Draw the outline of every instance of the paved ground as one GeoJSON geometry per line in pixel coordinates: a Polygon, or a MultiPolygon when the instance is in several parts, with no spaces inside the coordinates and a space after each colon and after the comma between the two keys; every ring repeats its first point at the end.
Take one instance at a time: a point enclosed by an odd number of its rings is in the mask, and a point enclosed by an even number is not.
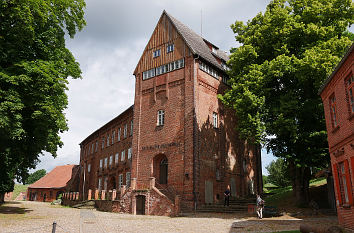
{"type": "Polygon", "coordinates": [[[90,233],[111,232],[181,232],[185,233],[190,232],[204,232],[208,233],[217,232],[224,233],[239,232],[271,232],[283,230],[298,230],[301,223],[305,223],[313,225],[333,225],[337,224],[337,220],[336,216],[322,216],[314,218],[307,218],[301,219],[288,216],[284,216],[276,218],[270,218],[259,220],[254,217],[250,217],[245,214],[201,214],[191,215],[187,217],[178,217],[174,218],[155,216],[136,216],[132,215],[103,212],[92,210],[82,210],[57,206],[53,206],[48,203],[19,201],[7,203],[0,207],[0,233],[7,233],[14,232],[18,233],[25,232],[33,232],[37,233],[51,232],[53,222],[57,221],[57,233],[70,232],[90,233]]]}

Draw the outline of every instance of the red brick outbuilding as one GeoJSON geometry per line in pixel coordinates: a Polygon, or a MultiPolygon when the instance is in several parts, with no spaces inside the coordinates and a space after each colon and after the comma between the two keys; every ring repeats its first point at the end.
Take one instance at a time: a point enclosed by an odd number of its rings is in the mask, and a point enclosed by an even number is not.
{"type": "Polygon", "coordinates": [[[325,114],[327,131],[328,135],[329,150],[335,186],[336,203],[339,223],[343,226],[348,229],[354,230],[354,203],[353,199],[354,195],[354,134],[354,62],[353,43],[332,74],[328,78],[320,90],[320,94],[323,102],[325,114]]]}
{"type": "Polygon", "coordinates": [[[67,191],[78,191],[78,186],[78,174],[79,165],[64,165],[62,166],[58,166],[54,168],[54,169],[39,180],[29,186],[27,192],[27,200],[33,201],[37,201],[50,202],[57,199],[59,195],[67,191]]]}

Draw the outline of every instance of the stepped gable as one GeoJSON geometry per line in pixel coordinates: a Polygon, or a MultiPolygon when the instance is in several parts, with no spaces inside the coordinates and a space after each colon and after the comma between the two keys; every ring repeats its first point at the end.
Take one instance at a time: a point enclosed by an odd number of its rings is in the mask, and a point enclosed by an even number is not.
{"type": "Polygon", "coordinates": [[[196,33],[188,27],[172,16],[170,15],[165,11],[162,13],[166,15],[171,21],[187,44],[192,51],[193,54],[198,55],[215,66],[221,70],[225,71],[225,69],[219,63],[215,57],[215,56],[225,61],[225,62],[229,60],[229,58],[226,52],[219,50],[217,46],[214,45],[196,33]],[[216,53],[213,53],[209,48],[207,44],[208,43],[212,45],[212,46],[216,48],[216,53]]]}
{"type": "Polygon", "coordinates": [[[65,188],[68,182],[72,177],[72,174],[73,168],[78,165],[64,165],[62,166],[58,166],[54,168],[54,169],[39,180],[31,185],[27,188],[65,188]]]}

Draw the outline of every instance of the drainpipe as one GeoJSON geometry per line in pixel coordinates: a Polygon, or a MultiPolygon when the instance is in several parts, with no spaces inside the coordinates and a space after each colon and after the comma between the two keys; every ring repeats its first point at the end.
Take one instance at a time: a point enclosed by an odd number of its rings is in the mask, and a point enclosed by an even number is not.
{"type": "Polygon", "coordinates": [[[197,207],[197,194],[196,185],[197,179],[196,175],[197,167],[196,169],[197,159],[197,144],[198,138],[196,134],[197,132],[196,109],[196,104],[195,97],[196,99],[195,87],[195,83],[196,75],[195,68],[196,60],[199,59],[199,55],[196,56],[198,57],[194,57],[193,62],[193,189],[194,207],[194,211],[196,211],[197,207]]]}

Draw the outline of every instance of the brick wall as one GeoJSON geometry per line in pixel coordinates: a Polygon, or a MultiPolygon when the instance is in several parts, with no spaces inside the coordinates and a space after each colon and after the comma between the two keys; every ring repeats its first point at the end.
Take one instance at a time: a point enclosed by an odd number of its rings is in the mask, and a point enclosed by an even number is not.
{"type": "Polygon", "coordinates": [[[51,202],[56,199],[58,191],[60,193],[64,193],[65,191],[65,189],[36,189],[28,188],[27,192],[27,196],[26,199],[32,201],[39,201],[43,202],[45,197],[45,202],[51,202]]]}
{"type": "Polygon", "coordinates": [[[354,145],[354,114],[350,113],[350,108],[348,92],[346,86],[345,80],[354,74],[354,56],[353,49],[351,49],[346,58],[342,60],[337,70],[332,75],[330,81],[321,93],[325,114],[329,148],[329,152],[331,157],[331,161],[335,187],[335,192],[338,216],[339,223],[345,227],[354,230],[354,199],[354,145]],[[341,179],[340,174],[340,164],[344,165],[349,203],[343,200],[340,187],[341,179]],[[330,98],[335,95],[336,103],[336,111],[338,126],[335,127],[332,122],[330,103],[330,98]]]}

